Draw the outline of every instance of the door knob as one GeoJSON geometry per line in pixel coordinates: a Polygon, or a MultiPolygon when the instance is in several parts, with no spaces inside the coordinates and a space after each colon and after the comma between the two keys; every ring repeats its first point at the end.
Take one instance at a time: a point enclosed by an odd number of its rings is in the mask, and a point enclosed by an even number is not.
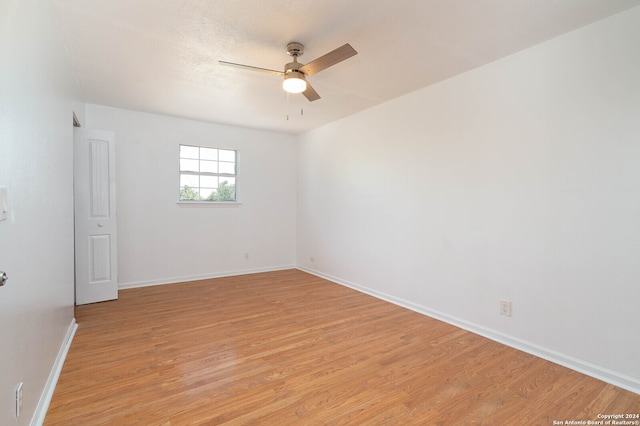
{"type": "Polygon", "coordinates": [[[104,225],[103,223],[98,223],[98,227],[102,228],[104,225]]]}
{"type": "Polygon", "coordinates": [[[5,284],[8,279],[6,272],[0,271],[0,287],[5,285],[5,284]]]}

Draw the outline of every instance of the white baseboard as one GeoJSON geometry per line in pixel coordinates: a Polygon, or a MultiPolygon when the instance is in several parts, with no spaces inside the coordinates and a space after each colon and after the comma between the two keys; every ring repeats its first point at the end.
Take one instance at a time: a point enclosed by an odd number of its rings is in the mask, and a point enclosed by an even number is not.
{"type": "Polygon", "coordinates": [[[52,398],[68,352],[78,327],[74,317],[68,328],[68,329],[50,373],[44,389],[30,423],[31,426],[40,426],[43,424],[52,398]]]}
{"type": "Polygon", "coordinates": [[[172,277],[173,278],[155,280],[131,282],[127,283],[118,283],[118,287],[120,290],[125,289],[177,283],[184,282],[226,277],[251,274],[255,273],[270,272],[292,269],[296,269],[296,265],[283,265],[279,266],[259,268],[247,269],[199,275],[172,277]]]}
{"type": "Polygon", "coordinates": [[[640,395],[640,379],[625,375],[620,373],[558,352],[518,338],[472,323],[385,293],[370,289],[364,286],[306,267],[298,266],[297,269],[353,289],[391,303],[439,320],[503,344],[565,367],[640,395]]]}

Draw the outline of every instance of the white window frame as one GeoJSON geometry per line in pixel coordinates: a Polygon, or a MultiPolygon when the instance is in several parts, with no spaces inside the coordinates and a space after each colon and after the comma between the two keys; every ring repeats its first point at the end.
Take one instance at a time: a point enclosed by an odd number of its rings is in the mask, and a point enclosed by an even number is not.
{"type": "Polygon", "coordinates": [[[182,206],[231,206],[240,204],[238,196],[239,166],[239,150],[230,148],[215,147],[187,144],[178,144],[178,204],[182,206]],[[223,177],[233,178],[235,182],[234,186],[235,200],[217,200],[195,199],[181,199],[183,187],[182,175],[197,176],[198,182],[197,190],[199,194],[201,189],[206,187],[201,186],[201,177],[216,177],[220,181],[223,177]],[[217,172],[204,172],[200,170],[202,157],[201,159],[200,149],[231,151],[235,153],[234,167],[235,173],[220,173],[219,170],[220,163],[231,163],[226,161],[220,161],[219,156],[214,160],[207,160],[216,163],[217,168],[217,172]],[[198,158],[188,157],[182,157],[182,147],[198,148],[198,158]],[[193,160],[198,162],[198,170],[183,170],[182,165],[182,160],[193,160]]]}

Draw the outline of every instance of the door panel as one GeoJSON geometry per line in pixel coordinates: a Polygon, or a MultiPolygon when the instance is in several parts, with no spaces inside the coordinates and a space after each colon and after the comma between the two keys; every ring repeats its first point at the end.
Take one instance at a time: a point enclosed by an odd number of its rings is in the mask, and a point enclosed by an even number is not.
{"type": "Polygon", "coordinates": [[[111,280],[111,267],[110,244],[110,235],[94,235],[89,237],[90,239],[90,251],[89,255],[92,263],[90,284],[95,284],[111,280]]]}
{"type": "Polygon", "coordinates": [[[74,132],[74,178],[76,277],[76,304],[83,304],[115,299],[117,298],[117,242],[115,188],[115,149],[113,132],[76,128],[74,132]]]}
{"type": "Polygon", "coordinates": [[[91,204],[90,213],[90,217],[94,219],[101,218],[108,218],[110,214],[109,167],[109,141],[90,139],[86,141],[89,145],[90,167],[90,200],[91,204]]]}

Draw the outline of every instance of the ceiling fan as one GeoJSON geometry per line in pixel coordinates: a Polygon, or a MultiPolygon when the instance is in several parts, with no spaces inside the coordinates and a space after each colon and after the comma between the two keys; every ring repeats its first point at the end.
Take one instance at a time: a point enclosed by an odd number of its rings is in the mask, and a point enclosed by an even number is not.
{"type": "Polygon", "coordinates": [[[297,58],[303,55],[304,49],[303,44],[296,42],[290,42],[287,46],[287,54],[293,57],[293,61],[286,64],[283,71],[274,70],[229,62],[223,61],[218,61],[222,65],[257,71],[265,72],[281,76],[284,76],[283,89],[290,93],[301,93],[311,102],[320,99],[320,96],[306,80],[306,78],[347,59],[357,54],[357,51],[348,43],[306,64],[298,63],[297,58]]]}

